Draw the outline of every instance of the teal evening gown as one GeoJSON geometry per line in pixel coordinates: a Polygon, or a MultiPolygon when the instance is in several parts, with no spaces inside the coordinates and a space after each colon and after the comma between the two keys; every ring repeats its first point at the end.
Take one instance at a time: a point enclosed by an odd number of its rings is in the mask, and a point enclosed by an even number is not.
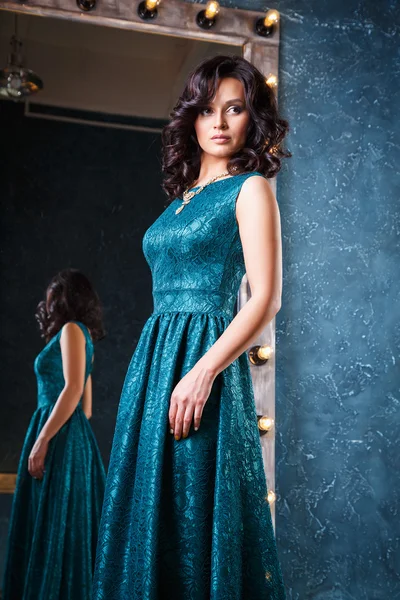
{"type": "Polygon", "coordinates": [[[205,188],[176,216],[175,212],[182,202],[180,198],[175,199],[146,231],[143,240],[143,251],[152,273],[154,310],[146,322],[129,366],[121,396],[111,455],[99,534],[92,600],[283,600],[285,596],[272,525],[249,363],[245,351],[216,377],[204,409],[200,428],[196,433],[192,425],[188,438],[176,441],[169,431],[168,415],[171,395],[176,385],[217,340],[232,320],[238,291],[245,269],[243,253],[235,214],[237,197],[242,184],[249,176],[262,174],[253,172],[218,180],[205,188]]]}
{"type": "MultiPolygon", "coordinates": [[[[20,460],[11,516],[2,600],[90,600],[97,538],[105,483],[105,471],[94,434],[80,403],[70,418],[51,440],[45,462],[45,472],[42,480],[35,479],[28,473],[28,457],[36,440],[64,386],[60,340],[61,330],[48,343],[36,358],[34,366],[38,387],[38,406],[32,417],[25,439],[20,460]]],[[[76,322],[83,331],[86,341],[86,381],[92,370],[93,343],[85,325],[76,322]]]]}

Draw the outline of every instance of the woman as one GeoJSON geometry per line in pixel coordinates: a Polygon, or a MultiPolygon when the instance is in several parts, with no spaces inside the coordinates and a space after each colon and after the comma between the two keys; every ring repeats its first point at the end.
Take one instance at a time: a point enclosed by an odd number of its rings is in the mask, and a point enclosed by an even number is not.
{"type": "Polygon", "coordinates": [[[219,56],[201,63],[191,75],[163,133],[164,190],[172,201],[144,235],[143,250],[152,272],[154,311],[145,325],[127,373],[119,408],[101,520],[92,600],[283,600],[285,596],[272,527],[249,365],[245,351],[279,310],[281,294],[281,248],[278,206],[266,177],[272,177],[280,169],[280,158],[289,154],[277,149],[289,126],[278,115],[274,95],[257,69],[241,57],[219,56]],[[251,289],[251,298],[232,319],[239,285],[246,271],[251,289]]]}
{"type": "Polygon", "coordinates": [[[38,385],[38,406],[32,417],[26,436],[19,465],[10,526],[2,600],[90,600],[96,543],[105,483],[105,471],[96,441],[88,421],[92,413],[92,384],[91,375],[94,352],[92,342],[104,336],[99,298],[87,278],[77,270],[68,269],[56,274],[47,289],[46,300],[39,303],[36,315],[42,334],[47,343],[35,360],[34,367],[38,385]]]}

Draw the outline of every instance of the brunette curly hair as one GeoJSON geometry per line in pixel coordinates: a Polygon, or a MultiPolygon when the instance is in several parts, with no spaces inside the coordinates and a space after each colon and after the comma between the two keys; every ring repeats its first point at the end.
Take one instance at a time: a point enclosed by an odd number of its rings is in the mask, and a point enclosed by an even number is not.
{"type": "Polygon", "coordinates": [[[68,268],[61,271],[54,276],[47,288],[45,298],[37,306],[35,317],[39,324],[41,335],[47,342],[58,333],[65,323],[72,321],[78,321],[87,326],[94,341],[104,338],[105,333],[102,320],[102,310],[99,298],[87,277],[77,269],[68,268]]]}
{"type": "Polygon", "coordinates": [[[250,119],[245,146],[229,159],[227,171],[232,175],[248,172],[259,171],[268,178],[274,177],[280,171],[282,158],[292,156],[290,152],[284,150],[279,146],[289,130],[288,122],[279,117],[276,97],[274,92],[266,82],[264,75],[246,59],[236,55],[227,56],[218,55],[210,59],[204,59],[188,77],[183,91],[175,106],[170,114],[171,120],[162,130],[162,170],[164,178],[162,187],[171,201],[178,196],[198,178],[200,168],[201,148],[197,140],[194,124],[198,115],[210,102],[216,93],[219,80],[229,77],[235,78],[242,82],[244,88],[246,105],[250,115],[250,119]]]}

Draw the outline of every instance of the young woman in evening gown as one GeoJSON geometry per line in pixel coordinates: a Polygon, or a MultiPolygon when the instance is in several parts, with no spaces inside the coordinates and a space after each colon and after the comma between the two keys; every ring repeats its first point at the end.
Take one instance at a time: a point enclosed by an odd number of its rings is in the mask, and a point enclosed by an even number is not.
{"type": "Polygon", "coordinates": [[[114,436],[99,535],[92,600],[283,600],[285,595],[270,513],[249,365],[245,351],[280,309],[281,291],[281,246],[279,210],[268,180],[279,171],[282,157],[291,155],[278,148],[288,129],[288,123],[279,117],[274,94],[259,71],[244,58],[218,56],[201,63],[189,77],[162,136],[164,188],[171,202],[143,236],[143,250],[152,273],[154,309],[143,329],[125,379],[114,436]],[[234,317],[234,308],[239,286],[246,271],[252,297],[234,317]]]}
{"type": "Polygon", "coordinates": [[[105,484],[105,471],[96,441],[88,420],[92,412],[92,383],[91,374],[94,354],[93,341],[104,336],[99,299],[87,278],[79,271],[68,269],[56,274],[47,289],[45,300],[38,304],[37,317],[42,334],[47,343],[36,359],[34,365],[38,388],[38,403],[26,435],[19,464],[16,487],[13,502],[2,596],[3,600],[90,600],[97,537],[105,484]]]}

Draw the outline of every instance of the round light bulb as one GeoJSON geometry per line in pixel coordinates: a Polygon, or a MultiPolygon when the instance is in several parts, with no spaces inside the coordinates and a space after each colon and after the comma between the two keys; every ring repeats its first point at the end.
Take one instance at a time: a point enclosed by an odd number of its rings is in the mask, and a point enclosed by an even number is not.
{"type": "Polygon", "coordinates": [[[273,9],[269,10],[269,12],[268,10],[264,19],[264,23],[265,27],[270,27],[275,24],[279,22],[279,12],[273,9]]]}
{"type": "Polygon", "coordinates": [[[264,416],[259,419],[258,424],[259,429],[265,431],[269,431],[272,427],[275,421],[271,418],[266,416],[264,416]]]}
{"type": "Polygon", "coordinates": [[[268,492],[267,499],[270,504],[271,504],[275,502],[276,498],[276,494],[271,490],[268,492]]]}
{"type": "Polygon", "coordinates": [[[257,352],[258,355],[260,359],[266,360],[270,359],[273,353],[273,350],[271,346],[267,345],[262,345],[264,346],[260,346],[257,352]]]}
{"type": "Polygon", "coordinates": [[[266,80],[267,85],[273,88],[276,88],[278,83],[278,80],[276,75],[272,74],[270,74],[266,80]]]}
{"type": "Polygon", "coordinates": [[[145,6],[147,10],[152,11],[160,4],[160,0],[145,0],[145,6]]]}
{"type": "Polygon", "coordinates": [[[210,0],[207,4],[205,10],[205,17],[208,19],[214,19],[219,12],[219,10],[220,6],[218,2],[214,0],[210,0]]]}

